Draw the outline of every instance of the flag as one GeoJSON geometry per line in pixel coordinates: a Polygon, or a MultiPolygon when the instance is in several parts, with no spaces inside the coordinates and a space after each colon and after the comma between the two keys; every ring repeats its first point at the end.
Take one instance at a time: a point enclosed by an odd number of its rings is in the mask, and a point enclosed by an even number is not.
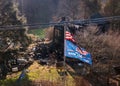
{"type": "Polygon", "coordinates": [[[67,31],[66,30],[65,37],[65,47],[64,45],[65,50],[64,55],[65,53],[65,57],[69,58],[73,58],[77,59],[81,61],[89,64],[92,65],[92,61],[91,54],[87,52],[84,48],[80,48],[74,43],[75,41],[71,33],[67,31]]]}

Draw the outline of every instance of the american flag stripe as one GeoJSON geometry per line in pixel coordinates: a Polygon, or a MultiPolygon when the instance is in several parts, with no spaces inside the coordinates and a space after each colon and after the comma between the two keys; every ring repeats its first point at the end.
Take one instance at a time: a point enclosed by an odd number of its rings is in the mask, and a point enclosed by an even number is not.
{"type": "Polygon", "coordinates": [[[65,36],[66,34],[65,39],[67,40],[71,40],[69,41],[75,42],[75,41],[71,33],[67,31],[66,30],[65,36]]]}

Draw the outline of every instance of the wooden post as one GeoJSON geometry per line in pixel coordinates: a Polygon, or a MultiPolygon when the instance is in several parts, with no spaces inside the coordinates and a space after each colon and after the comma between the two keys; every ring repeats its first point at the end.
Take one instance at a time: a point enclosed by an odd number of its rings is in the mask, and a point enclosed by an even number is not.
{"type": "Polygon", "coordinates": [[[66,50],[66,42],[65,38],[66,34],[65,36],[66,33],[67,25],[65,22],[64,27],[64,86],[66,86],[66,58],[65,54],[66,50]]]}

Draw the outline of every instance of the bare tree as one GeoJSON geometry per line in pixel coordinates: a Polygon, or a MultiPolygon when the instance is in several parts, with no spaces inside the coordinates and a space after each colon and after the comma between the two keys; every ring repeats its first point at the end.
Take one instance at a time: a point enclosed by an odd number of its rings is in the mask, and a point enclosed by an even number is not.
{"type": "Polygon", "coordinates": [[[20,7],[19,7],[22,12],[24,12],[25,16],[27,17],[28,23],[47,23],[51,21],[52,17],[55,13],[57,9],[58,0],[22,0],[24,2],[22,3],[21,4],[21,0],[19,0],[18,0],[19,4],[20,7]]]}
{"type": "Polygon", "coordinates": [[[26,23],[26,19],[22,14],[20,17],[20,13],[18,9],[18,4],[13,1],[15,0],[0,0],[0,25],[15,25],[19,24],[26,23]]]}
{"type": "Polygon", "coordinates": [[[58,12],[58,16],[67,16],[74,20],[74,19],[87,18],[94,13],[99,12],[101,8],[100,5],[100,1],[98,0],[61,0],[59,1],[58,12]]]}
{"type": "Polygon", "coordinates": [[[110,16],[115,16],[120,15],[120,1],[118,0],[108,0],[106,4],[104,9],[105,15],[110,16]]]}
{"type": "Polygon", "coordinates": [[[72,19],[77,19],[82,17],[83,15],[83,11],[82,7],[84,6],[82,2],[82,0],[61,0],[59,1],[58,12],[58,16],[66,16],[71,18],[72,19]]]}

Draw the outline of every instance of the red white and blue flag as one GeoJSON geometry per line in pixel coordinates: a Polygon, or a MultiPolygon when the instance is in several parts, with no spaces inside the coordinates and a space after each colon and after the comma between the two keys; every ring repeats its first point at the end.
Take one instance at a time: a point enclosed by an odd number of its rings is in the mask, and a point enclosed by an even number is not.
{"type": "Polygon", "coordinates": [[[73,58],[77,59],[81,61],[89,64],[92,65],[92,61],[91,54],[89,53],[84,49],[83,48],[79,48],[75,43],[75,41],[72,34],[68,31],[66,31],[65,34],[65,56],[68,58],[73,58]]]}

